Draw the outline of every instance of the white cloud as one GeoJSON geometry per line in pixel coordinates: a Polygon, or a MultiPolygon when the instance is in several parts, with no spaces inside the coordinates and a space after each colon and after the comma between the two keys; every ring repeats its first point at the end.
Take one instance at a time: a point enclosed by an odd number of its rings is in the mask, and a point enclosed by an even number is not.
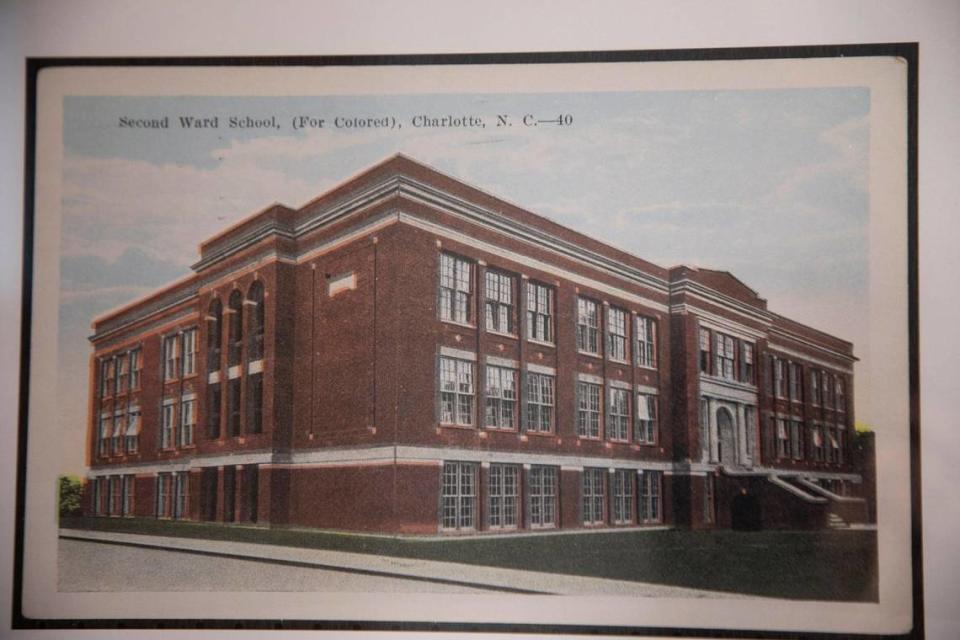
{"type": "Polygon", "coordinates": [[[869,129],[869,114],[849,119],[821,132],[817,139],[830,150],[832,156],[823,161],[801,165],[793,170],[777,187],[774,196],[783,201],[789,201],[800,188],[821,177],[832,175],[841,175],[847,180],[848,184],[864,192],[868,189],[868,165],[866,161],[869,129]]]}

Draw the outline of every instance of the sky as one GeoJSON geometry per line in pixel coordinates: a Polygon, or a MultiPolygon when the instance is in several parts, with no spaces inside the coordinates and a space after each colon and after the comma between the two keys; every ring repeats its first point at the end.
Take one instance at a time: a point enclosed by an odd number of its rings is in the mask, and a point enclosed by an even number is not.
{"type": "MultiPolygon", "coordinates": [[[[771,310],[853,342],[857,357],[868,358],[868,245],[869,89],[852,87],[727,91],[660,91],[581,93],[262,97],[144,97],[72,96],[65,98],[58,396],[62,431],[77,446],[64,448],[64,471],[82,471],[91,318],[189,273],[202,240],[275,201],[295,208],[389,155],[400,152],[499,197],[666,267],[682,263],[730,271],[766,299],[771,310]],[[411,126],[416,115],[480,115],[487,127],[471,129],[424,129],[411,126]],[[401,127],[391,129],[338,129],[331,126],[335,117],[394,117],[401,127]],[[240,130],[225,126],[229,116],[275,117],[280,128],[240,130]],[[168,130],[118,127],[119,118],[157,118],[170,117],[168,130]],[[219,129],[179,129],[180,116],[220,116],[219,129]],[[302,115],[326,119],[325,128],[293,130],[292,120],[302,115]],[[524,114],[543,121],[569,115],[570,124],[523,125],[524,114]],[[512,127],[496,127],[496,115],[507,115],[512,127]]],[[[858,421],[868,422],[865,369],[858,365],[855,391],[858,421]]]]}

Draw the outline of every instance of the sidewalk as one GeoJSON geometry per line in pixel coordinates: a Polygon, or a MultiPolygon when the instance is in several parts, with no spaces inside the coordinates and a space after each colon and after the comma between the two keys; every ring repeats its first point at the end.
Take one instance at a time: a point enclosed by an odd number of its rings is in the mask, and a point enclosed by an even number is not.
{"type": "Polygon", "coordinates": [[[288,565],[459,585],[514,593],[573,595],[616,595],[642,597],[703,598],[743,598],[748,596],[724,592],[701,590],[647,583],[529,571],[476,565],[283,546],[72,529],[60,529],[60,538],[81,540],[248,560],[288,565]]]}

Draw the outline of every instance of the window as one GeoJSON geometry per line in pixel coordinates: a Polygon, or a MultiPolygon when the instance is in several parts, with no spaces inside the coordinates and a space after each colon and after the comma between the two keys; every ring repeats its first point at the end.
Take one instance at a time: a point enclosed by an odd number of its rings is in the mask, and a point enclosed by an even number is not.
{"type": "Polygon", "coordinates": [[[142,352],[139,348],[131,351],[129,355],[130,363],[130,381],[129,386],[132,391],[140,388],[142,367],[142,352]]]}
{"type": "Polygon", "coordinates": [[[109,450],[111,430],[112,426],[111,421],[111,417],[109,413],[100,415],[98,427],[98,456],[103,457],[109,455],[109,450]]]}
{"type": "Polygon", "coordinates": [[[545,285],[533,282],[527,282],[527,338],[534,340],[549,343],[553,342],[552,312],[553,308],[553,290],[545,285]]]}
{"type": "Polygon", "coordinates": [[[637,403],[637,417],[635,439],[636,442],[646,444],[655,444],[657,440],[658,422],[658,400],[656,395],[639,393],[637,403]]]}
{"type": "Polygon", "coordinates": [[[800,364],[791,362],[789,365],[789,396],[791,400],[797,402],[802,401],[802,369],[800,364]]]}
{"type": "Polygon", "coordinates": [[[823,406],[827,408],[833,408],[834,404],[833,392],[834,388],[834,375],[824,372],[822,374],[822,384],[823,406]]]}
{"type": "Polygon", "coordinates": [[[220,384],[213,384],[208,387],[207,400],[207,438],[216,439],[220,437],[221,421],[221,388],[220,384]]]}
{"type": "Polygon", "coordinates": [[[640,490],[639,494],[640,512],[640,520],[644,523],[658,523],[662,521],[661,496],[662,472],[658,471],[644,471],[640,477],[640,490]]]}
{"type": "Polygon", "coordinates": [[[710,356],[711,352],[710,345],[710,334],[709,330],[701,328],[699,331],[699,364],[700,372],[706,374],[710,374],[710,356]]]}
{"type": "Polygon", "coordinates": [[[125,516],[129,516],[133,515],[133,505],[134,487],[135,475],[124,475],[122,479],[122,508],[121,515],[125,516]]]}
{"type": "Polygon", "coordinates": [[[228,433],[229,437],[236,437],[240,435],[241,425],[241,378],[234,378],[228,381],[227,396],[227,419],[228,433]]]}
{"type": "Polygon", "coordinates": [[[181,519],[187,517],[188,491],[188,472],[180,472],[173,474],[173,510],[172,517],[176,519],[181,519]]]}
{"type": "Polygon", "coordinates": [[[240,291],[235,289],[231,294],[228,301],[228,366],[235,366],[241,364],[242,358],[243,336],[243,295],[240,291]]]}
{"type": "Polygon", "coordinates": [[[656,324],[654,319],[642,316],[637,317],[637,328],[636,332],[637,338],[637,358],[639,366],[653,368],[657,367],[656,350],[656,324]]]}
{"type": "Polygon", "coordinates": [[[158,473],[156,480],[155,501],[155,515],[159,518],[169,518],[171,515],[171,495],[172,475],[169,473],[158,473]]]}
{"type": "Polygon", "coordinates": [[[751,457],[754,455],[756,432],[756,408],[753,406],[744,406],[745,433],[745,447],[747,455],[751,457]]]}
{"type": "Polygon", "coordinates": [[[780,398],[786,398],[787,396],[786,361],[779,358],[773,357],[774,391],[775,397],[780,398]]]}
{"type": "Polygon", "coordinates": [[[610,359],[623,362],[627,362],[627,312],[621,309],[611,307],[608,311],[607,324],[608,352],[610,359]]]}
{"type": "Polygon", "coordinates": [[[518,522],[518,480],[519,474],[517,465],[491,464],[489,470],[489,529],[516,529],[518,522]]]}
{"type": "Polygon", "coordinates": [[[112,440],[112,451],[113,455],[122,455],[123,451],[123,441],[125,433],[125,414],[121,411],[116,411],[114,414],[112,440]]]}
{"type": "Polygon", "coordinates": [[[173,447],[174,441],[174,426],[176,414],[174,400],[168,400],[163,402],[162,409],[161,436],[161,449],[165,449],[173,447]]]}
{"type": "Polygon", "coordinates": [[[735,340],[731,337],[717,332],[715,335],[716,353],[715,358],[715,375],[728,380],[734,380],[735,348],[735,340]]]}
{"type": "Polygon", "coordinates": [[[440,316],[442,320],[466,324],[470,322],[471,306],[471,263],[461,258],[443,252],[440,256],[440,285],[439,298],[440,316]]]}
{"type": "Polygon", "coordinates": [[[782,459],[786,459],[790,458],[792,454],[791,447],[791,439],[786,418],[776,418],[777,457],[782,459]]]}
{"type": "Polygon", "coordinates": [[[249,361],[255,361],[263,359],[264,349],[265,316],[264,293],[264,289],[261,281],[257,280],[251,284],[247,297],[248,303],[253,307],[251,315],[251,323],[249,341],[249,361]]]}
{"type": "Polygon", "coordinates": [[[485,305],[486,327],[488,331],[511,335],[515,333],[513,286],[514,279],[510,276],[494,271],[487,271],[485,275],[485,294],[486,298],[485,305]]]}
{"type": "Polygon", "coordinates": [[[105,395],[111,395],[115,389],[115,358],[111,358],[106,361],[105,376],[105,389],[106,387],[105,395]]]}
{"type": "Polygon", "coordinates": [[[595,438],[600,438],[600,423],[601,389],[600,385],[584,382],[578,382],[578,411],[577,415],[578,435],[582,437],[595,438]]]}
{"type": "Polygon", "coordinates": [[[236,521],[237,511],[237,502],[236,498],[237,488],[236,475],[237,465],[228,465],[223,467],[223,515],[224,521],[231,522],[236,521]]]}
{"type": "Polygon", "coordinates": [[[115,391],[118,394],[126,392],[129,384],[129,358],[124,354],[116,358],[116,368],[115,391]]]}
{"type": "Polygon", "coordinates": [[[222,319],[222,306],[219,299],[213,299],[210,304],[207,317],[206,316],[208,330],[207,337],[207,368],[210,373],[219,370],[221,365],[222,319]]]}
{"type": "Polygon", "coordinates": [[[473,425],[474,383],[474,364],[469,361],[440,356],[440,380],[441,384],[440,405],[440,422],[444,424],[473,425]]]}
{"type": "Polygon", "coordinates": [[[583,353],[600,354],[599,306],[597,302],[583,298],[578,298],[577,331],[576,330],[577,349],[583,353]]]}
{"type": "Polygon", "coordinates": [[[128,413],[127,425],[125,435],[125,448],[128,454],[137,453],[139,448],[139,436],[141,415],[139,407],[131,407],[128,413]]]}
{"type": "Polygon", "coordinates": [[[196,418],[195,401],[193,397],[181,399],[181,417],[180,428],[178,434],[178,445],[182,447],[192,445],[194,441],[194,434],[196,418]]]}
{"type": "Polygon", "coordinates": [[[549,433],[553,431],[554,393],[554,378],[548,375],[530,372],[526,374],[527,384],[527,404],[526,429],[533,432],[544,433],[549,433]]]}
{"type": "Polygon", "coordinates": [[[716,515],[715,498],[715,476],[711,474],[705,475],[704,486],[704,524],[711,524],[715,522],[716,515]]]}
{"type": "Polygon", "coordinates": [[[802,422],[794,419],[791,423],[791,443],[792,455],[795,460],[803,460],[803,427],[802,422]]]}
{"type": "Polygon", "coordinates": [[[836,425],[827,425],[827,461],[831,463],[837,463],[841,462],[841,447],[838,435],[838,430],[836,425]]]}
{"type": "Polygon", "coordinates": [[[247,520],[251,522],[257,522],[259,509],[259,465],[255,464],[249,464],[244,466],[243,478],[247,520]]]}
{"type": "Polygon", "coordinates": [[[103,515],[102,503],[103,493],[101,482],[102,478],[97,478],[92,481],[93,489],[93,507],[95,515],[103,515]]]}
{"type": "Polygon", "coordinates": [[[701,446],[706,448],[706,442],[708,438],[709,418],[709,400],[705,398],[701,397],[699,403],[699,433],[701,440],[701,446]]]}
{"type": "Polygon", "coordinates": [[[818,462],[823,462],[825,454],[822,427],[818,425],[814,425],[812,429],[812,437],[814,460],[818,462]]]}
{"type": "Polygon", "coordinates": [[[104,359],[100,361],[100,396],[103,397],[109,396],[112,391],[111,382],[111,376],[110,369],[113,361],[104,359]]]}
{"type": "Polygon", "coordinates": [[[846,448],[846,425],[839,425],[836,432],[837,442],[837,458],[836,462],[842,464],[844,461],[844,456],[846,448]]]}
{"type": "Polygon", "coordinates": [[[630,393],[628,389],[614,388],[610,388],[610,397],[609,414],[607,424],[607,437],[612,440],[623,441],[627,441],[629,436],[630,414],[630,393]]]}
{"type": "Polygon", "coordinates": [[[612,517],[614,524],[631,524],[634,519],[633,509],[634,501],[634,492],[633,488],[635,472],[631,470],[623,470],[617,469],[613,476],[612,517]]]}
{"type": "Polygon", "coordinates": [[[534,528],[548,528],[556,526],[557,500],[557,471],[555,467],[545,466],[531,466],[528,478],[529,510],[529,527],[534,528]]]}
{"type": "Polygon", "coordinates": [[[514,429],[516,425],[516,412],[517,396],[516,371],[506,368],[488,365],[485,369],[486,378],[485,393],[485,426],[500,429],[514,429]]]}
{"type": "Polygon", "coordinates": [[[192,375],[196,373],[197,337],[197,330],[194,328],[183,331],[183,375],[192,375]]]}
{"type": "Polygon", "coordinates": [[[810,374],[811,397],[812,403],[816,406],[820,406],[822,398],[821,391],[821,373],[816,370],[812,370],[810,374]]]}
{"type": "Polygon", "coordinates": [[[835,391],[836,407],[837,411],[845,412],[846,410],[845,382],[843,376],[837,376],[836,379],[835,391]]]}
{"type": "Polygon", "coordinates": [[[247,377],[247,412],[246,416],[248,433],[261,433],[263,424],[262,416],[263,410],[263,373],[257,373],[247,377]]]}
{"type": "Polygon", "coordinates": [[[604,523],[605,481],[605,470],[596,468],[584,468],[581,477],[581,508],[582,524],[587,525],[596,525],[604,523]]]}
{"type": "Polygon", "coordinates": [[[164,381],[175,379],[178,375],[179,369],[179,335],[173,335],[163,338],[164,381]]]}
{"type": "Polygon", "coordinates": [[[445,462],[443,467],[442,490],[442,511],[441,516],[442,528],[446,530],[475,530],[477,490],[476,492],[476,464],[460,462],[445,462]]]}
{"type": "Polygon", "coordinates": [[[754,344],[747,342],[741,342],[741,367],[740,378],[742,382],[754,383],[755,368],[754,363],[754,344]]]}
{"type": "Polygon", "coordinates": [[[111,478],[111,498],[110,514],[118,516],[123,514],[124,501],[123,490],[123,477],[118,475],[111,478]]]}

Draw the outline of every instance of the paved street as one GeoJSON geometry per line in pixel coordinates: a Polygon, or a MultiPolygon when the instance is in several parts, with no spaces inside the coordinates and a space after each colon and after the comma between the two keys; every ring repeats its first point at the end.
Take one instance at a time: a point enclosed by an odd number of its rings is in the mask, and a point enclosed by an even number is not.
{"type": "Polygon", "coordinates": [[[59,591],[293,591],[478,593],[488,591],[484,589],[396,577],[369,575],[353,572],[284,565],[255,561],[67,539],[60,539],[59,544],[59,591]]]}

